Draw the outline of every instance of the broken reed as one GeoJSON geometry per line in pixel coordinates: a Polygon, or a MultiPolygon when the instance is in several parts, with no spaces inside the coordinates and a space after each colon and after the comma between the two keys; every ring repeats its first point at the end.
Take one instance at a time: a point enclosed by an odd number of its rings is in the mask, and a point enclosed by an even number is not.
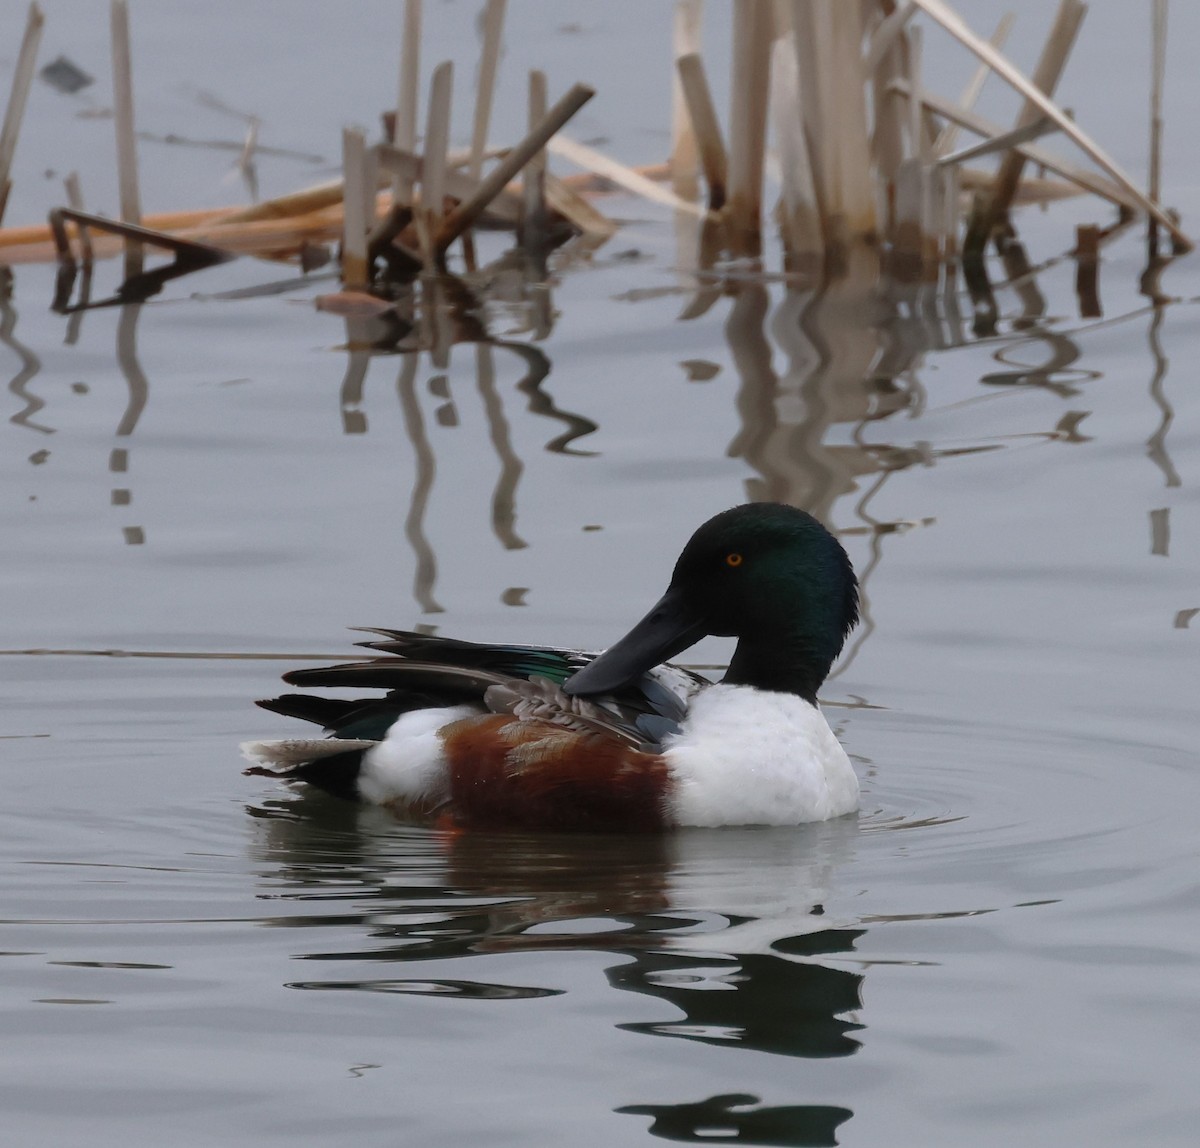
{"type": "MultiPolygon", "coordinates": [[[[710,255],[756,256],[761,252],[763,176],[769,120],[780,165],[780,199],[775,212],[788,269],[836,271],[855,247],[887,251],[891,271],[904,280],[936,277],[938,264],[957,257],[959,228],[966,225],[966,254],[980,257],[986,242],[1006,232],[1009,209],[1033,190],[1050,197],[1082,189],[1111,201],[1123,212],[1136,210],[1170,231],[1177,251],[1191,248],[1176,221],[1148,196],[1051,100],[1086,13],[1081,0],[1061,0],[1033,78],[1025,78],[1000,52],[1013,20],[1006,15],[989,41],[977,36],[943,0],[841,2],[837,0],[740,0],[731,7],[731,101],[726,138],[715,111],[700,50],[700,8],[696,0],[678,0],[675,29],[676,111],[673,120],[672,183],[679,194],[697,197],[701,174],[707,191],[710,255]],[[921,38],[910,22],[919,11],[977,57],[981,65],[957,104],[926,91],[921,74],[921,38]],[[988,124],[972,108],[988,76],[996,75],[1023,96],[1022,108],[1011,130],[988,124]],[[1047,132],[1064,133],[1104,174],[1056,159],[1031,142],[1047,132]],[[1030,161],[1051,170],[1075,187],[1023,179],[1030,161]],[[966,161],[991,153],[1003,154],[998,170],[992,176],[964,167],[966,161]],[[954,151],[961,128],[980,136],[982,143],[954,151]],[[974,189],[973,210],[964,221],[960,206],[962,187],[974,189]]],[[[1162,43],[1166,12],[1156,2],[1156,43],[1162,43]]],[[[1156,55],[1155,91],[1161,91],[1161,63],[1156,55]]]]}
{"type": "MultiPolygon", "coordinates": [[[[1009,207],[1021,197],[1063,195],[1066,184],[1024,178],[1029,161],[1170,230],[1177,252],[1191,247],[1175,220],[1145,195],[1050,99],[1080,27],[1085,7],[1077,0],[1063,0],[1032,81],[1025,78],[999,53],[1012,20],[1007,16],[989,42],[976,36],[943,1],[738,0],[732,7],[732,98],[726,146],[700,54],[701,0],[678,0],[676,14],[676,84],[670,190],[591,150],[555,134],[593,93],[579,84],[544,115],[544,80],[531,74],[530,134],[509,152],[486,152],[506,0],[487,0],[483,13],[483,41],[470,150],[462,161],[448,157],[451,67],[440,64],[431,77],[422,153],[416,153],[422,0],[405,0],[397,106],[383,144],[370,146],[361,132],[346,132],[343,181],[248,208],[195,215],[180,240],[305,260],[308,240],[341,229],[345,282],[356,287],[443,267],[448,246],[462,237],[467,268],[475,263],[469,230],[485,214],[516,230],[531,255],[542,249],[555,221],[604,238],[615,226],[543,167],[546,147],[630,190],[701,217],[705,263],[722,254],[758,258],[762,249],[764,175],[768,126],[772,127],[781,168],[778,222],[789,269],[836,271],[858,247],[887,251],[893,272],[906,279],[927,278],[957,253],[961,192],[975,193],[964,254],[978,258],[989,238],[1004,237],[1009,207]],[[918,10],[972,51],[981,65],[957,104],[924,88],[920,36],[910,23],[918,10]],[[988,123],[972,111],[980,88],[995,73],[1024,96],[1022,111],[1011,130],[988,123]],[[1051,130],[1067,134],[1103,172],[1103,176],[1056,158],[1033,142],[1051,130]],[[968,160],[991,152],[1005,153],[995,177],[965,167],[968,160]],[[983,142],[954,151],[957,134],[965,128],[983,142]],[[522,197],[513,197],[507,185],[525,168],[522,197]],[[702,172],[708,205],[696,205],[702,172]],[[490,172],[484,175],[484,158],[497,158],[490,172]],[[382,178],[391,195],[378,196],[382,178]]],[[[111,0],[122,219],[136,225],[138,214],[126,0],[111,0]]],[[[41,13],[33,3],[0,145],[0,191],[11,156],[41,28],[41,13]]],[[[1165,3],[1155,0],[1154,136],[1159,134],[1165,3]]],[[[55,232],[61,259],[71,259],[67,212],[55,232]]],[[[144,233],[120,230],[132,259],[144,233]]]]}

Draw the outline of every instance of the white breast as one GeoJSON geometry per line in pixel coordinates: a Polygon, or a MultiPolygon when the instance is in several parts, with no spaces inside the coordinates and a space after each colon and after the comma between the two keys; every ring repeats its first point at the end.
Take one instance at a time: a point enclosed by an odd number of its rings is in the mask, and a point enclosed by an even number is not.
{"type": "Polygon", "coordinates": [[[716,685],[695,696],[680,733],[671,738],[664,753],[674,782],[669,802],[671,818],[679,826],[790,825],[838,817],[858,809],[858,781],[849,760],[819,709],[795,695],[757,690],[746,686],[716,685]]]}

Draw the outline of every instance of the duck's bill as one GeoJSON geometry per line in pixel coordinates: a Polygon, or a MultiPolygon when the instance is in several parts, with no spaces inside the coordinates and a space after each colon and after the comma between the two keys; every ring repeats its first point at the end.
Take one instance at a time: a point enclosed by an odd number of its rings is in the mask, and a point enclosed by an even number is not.
{"type": "Polygon", "coordinates": [[[684,604],[681,594],[670,588],[665,595],[631,631],[606,651],[566,681],[562,689],[570,695],[596,694],[612,691],[631,682],[644,673],[690,647],[709,633],[701,619],[684,604]]]}

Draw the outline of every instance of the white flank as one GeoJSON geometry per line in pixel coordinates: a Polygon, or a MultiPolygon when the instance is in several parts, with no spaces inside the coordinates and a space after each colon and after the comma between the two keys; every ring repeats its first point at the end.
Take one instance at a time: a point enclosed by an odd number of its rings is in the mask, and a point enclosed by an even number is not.
{"type": "Polygon", "coordinates": [[[402,715],[388,730],[385,740],[366,753],[358,780],[359,793],[363,800],[376,804],[426,802],[437,803],[449,797],[443,745],[437,732],[447,724],[481,712],[477,706],[462,706],[416,710],[402,715]]]}
{"type": "Polygon", "coordinates": [[[672,821],[681,826],[790,825],[830,819],[857,810],[859,787],[852,765],[819,709],[795,695],[757,690],[746,686],[717,685],[701,692],[693,700],[681,732],[669,741],[665,753],[674,784],[669,803],[672,821]]]}

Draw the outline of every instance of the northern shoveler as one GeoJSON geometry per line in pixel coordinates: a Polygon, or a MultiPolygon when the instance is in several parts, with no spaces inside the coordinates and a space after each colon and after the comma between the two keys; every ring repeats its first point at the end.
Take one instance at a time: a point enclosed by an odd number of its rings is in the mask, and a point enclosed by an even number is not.
{"type": "Polygon", "coordinates": [[[857,582],[847,555],[835,538],[811,515],[786,505],[761,503],[737,507],[712,517],[687,541],[665,595],[628,634],[602,654],[519,645],[490,645],[374,628],[380,639],[359,644],[388,655],[354,663],[289,672],[283,680],[299,686],[366,687],[387,690],[383,697],[347,701],[294,693],[258,702],[263,708],[322,724],[330,738],[245,743],[250,773],[304,782],[341,796],[383,805],[409,820],[444,821],[463,827],[656,831],[678,826],[795,824],[840,816],[858,808],[858,783],[848,758],[817,706],[816,694],[858,617],[857,582]],[[664,662],[710,634],[739,639],[727,674],[719,685],[664,662]]]}

